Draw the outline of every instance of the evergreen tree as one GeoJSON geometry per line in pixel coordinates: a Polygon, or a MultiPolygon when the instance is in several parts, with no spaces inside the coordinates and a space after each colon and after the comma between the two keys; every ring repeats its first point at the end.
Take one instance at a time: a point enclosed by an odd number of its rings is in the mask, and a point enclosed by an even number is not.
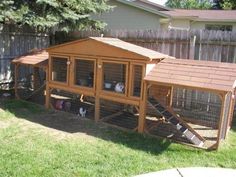
{"type": "Polygon", "coordinates": [[[72,29],[83,29],[88,28],[97,29],[105,27],[103,22],[97,21],[91,19],[89,15],[103,12],[108,11],[111,7],[106,4],[106,0],[44,0],[1,0],[0,5],[0,23],[4,24],[8,24],[27,25],[34,28],[41,29],[55,29],[62,31],[68,31],[72,29]]]}

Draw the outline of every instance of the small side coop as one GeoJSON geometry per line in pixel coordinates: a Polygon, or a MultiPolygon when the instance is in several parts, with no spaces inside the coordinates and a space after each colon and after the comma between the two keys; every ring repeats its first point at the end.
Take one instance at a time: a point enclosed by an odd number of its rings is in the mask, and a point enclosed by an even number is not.
{"type": "Polygon", "coordinates": [[[14,74],[15,82],[15,94],[16,98],[34,102],[36,103],[43,104],[45,103],[46,78],[46,74],[48,65],[48,53],[44,50],[32,50],[32,51],[26,54],[25,55],[14,59],[12,62],[14,64],[15,70],[14,74]]]}

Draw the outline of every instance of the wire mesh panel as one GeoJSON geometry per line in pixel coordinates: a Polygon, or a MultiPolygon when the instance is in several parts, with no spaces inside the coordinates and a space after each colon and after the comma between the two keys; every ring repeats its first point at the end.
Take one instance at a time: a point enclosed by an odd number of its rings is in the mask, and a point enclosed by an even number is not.
{"type": "Polygon", "coordinates": [[[195,90],[174,87],[171,90],[171,87],[155,85],[150,87],[148,94],[148,98],[146,124],[146,128],[148,132],[155,135],[173,139],[179,141],[187,143],[194,144],[188,137],[186,140],[185,129],[187,128],[193,135],[197,136],[201,139],[204,139],[204,146],[210,147],[216,144],[221,113],[222,102],[219,95],[211,92],[195,90]],[[177,116],[176,120],[181,120],[180,122],[184,123],[183,126],[177,127],[180,125],[179,121],[175,122],[173,118],[177,116]],[[156,100],[156,102],[150,102],[151,99],[156,100]],[[159,102],[163,106],[159,107],[159,102]],[[153,112],[155,114],[150,114],[149,112],[153,112]],[[181,127],[184,128],[181,132],[181,127]],[[165,115],[166,112],[169,115],[165,115]]]}
{"type": "Polygon", "coordinates": [[[89,60],[77,59],[75,61],[75,84],[80,86],[87,87],[93,87],[94,85],[94,68],[95,62],[93,60],[89,60]]]}
{"type": "Polygon", "coordinates": [[[65,82],[63,83],[67,82],[67,63],[68,59],[67,58],[57,57],[53,57],[51,58],[52,62],[52,78],[50,78],[54,81],[61,82],[65,82]]]}
{"type": "Polygon", "coordinates": [[[18,95],[20,99],[22,99],[30,101],[41,104],[44,104],[45,98],[44,92],[46,85],[46,74],[44,70],[40,68],[28,66],[26,65],[20,65],[18,68],[17,87],[17,95],[18,95]]]}
{"type": "Polygon", "coordinates": [[[131,77],[133,78],[132,91],[131,95],[133,96],[140,97],[141,95],[141,90],[143,74],[143,66],[141,65],[133,65],[133,70],[132,75],[131,77]]]}
{"type": "Polygon", "coordinates": [[[216,94],[210,92],[194,90],[186,89],[175,88],[173,94],[173,99],[172,106],[175,111],[176,112],[183,117],[194,123],[197,123],[201,125],[211,126],[212,127],[217,128],[218,126],[219,121],[221,112],[221,101],[220,97],[216,94]]]}
{"type": "Polygon", "coordinates": [[[127,71],[126,73],[127,66],[126,64],[112,63],[104,62],[103,65],[103,90],[104,90],[117,93],[124,94],[126,90],[126,77],[127,71]]]}
{"type": "Polygon", "coordinates": [[[114,126],[123,128],[131,130],[136,130],[138,125],[138,115],[139,117],[137,110],[134,106],[126,104],[115,102],[107,100],[101,99],[100,102],[100,120],[104,122],[110,124],[114,126]]]}
{"type": "Polygon", "coordinates": [[[62,111],[64,111],[75,114],[79,117],[85,117],[90,119],[94,119],[95,101],[94,97],[88,96],[81,94],[77,94],[68,92],[63,90],[57,89],[53,89],[51,93],[51,104],[54,108],[55,109],[62,111]]]}

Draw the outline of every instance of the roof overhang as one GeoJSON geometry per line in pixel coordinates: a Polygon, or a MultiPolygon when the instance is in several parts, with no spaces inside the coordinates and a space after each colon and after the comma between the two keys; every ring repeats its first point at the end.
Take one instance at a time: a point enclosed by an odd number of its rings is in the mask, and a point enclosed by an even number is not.
{"type": "Polygon", "coordinates": [[[16,64],[25,65],[30,65],[34,67],[47,68],[48,66],[48,59],[49,57],[48,52],[47,52],[44,50],[34,50],[22,56],[16,58],[12,60],[12,63],[18,65],[16,64]]]}
{"type": "Polygon", "coordinates": [[[165,59],[160,62],[145,76],[144,80],[151,84],[163,85],[201,90],[209,91],[213,92],[222,93],[232,92],[236,84],[235,80],[236,76],[235,69],[236,71],[236,64],[206,61],[202,61],[181,59],[165,59]]]}

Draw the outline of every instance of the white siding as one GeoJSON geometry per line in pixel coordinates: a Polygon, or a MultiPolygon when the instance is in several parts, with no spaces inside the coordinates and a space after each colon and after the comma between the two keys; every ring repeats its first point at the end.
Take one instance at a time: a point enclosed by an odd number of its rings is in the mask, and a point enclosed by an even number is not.
{"type": "Polygon", "coordinates": [[[120,29],[135,30],[156,29],[160,27],[160,21],[159,23],[160,16],[157,15],[150,12],[148,12],[138,8],[118,2],[111,0],[113,1],[109,1],[109,5],[115,6],[113,10],[111,12],[100,14],[102,15],[93,16],[94,19],[98,19],[107,23],[106,29],[115,29],[119,30],[120,29]]]}
{"type": "Polygon", "coordinates": [[[205,25],[207,24],[226,25],[232,25],[233,27],[233,31],[236,31],[236,23],[217,22],[190,22],[190,20],[186,19],[181,20],[177,19],[172,19],[169,23],[168,25],[161,25],[166,28],[167,28],[169,24],[169,27],[173,28],[182,29],[196,29],[198,30],[205,29],[205,25]]]}
{"type": "Polygon", "coordinates": [[[179,29],[189,29],[190,25],[190,24],[189,20],[183,19],[184,20],[180,19],[182,20],[176,19],[175,20],[171,20],[169,24],[169,27],[179,29]]]}
{"type": "Polygon", "coordinates": [[[205,25],[208,24],[216,24],[219,25],[217,24],[224,25],[233,25],[233,31],[236,31],[236,23],[229,23],[215,22],[195,22],[191,24],[191,29],[205,29],[205,25]]]}

